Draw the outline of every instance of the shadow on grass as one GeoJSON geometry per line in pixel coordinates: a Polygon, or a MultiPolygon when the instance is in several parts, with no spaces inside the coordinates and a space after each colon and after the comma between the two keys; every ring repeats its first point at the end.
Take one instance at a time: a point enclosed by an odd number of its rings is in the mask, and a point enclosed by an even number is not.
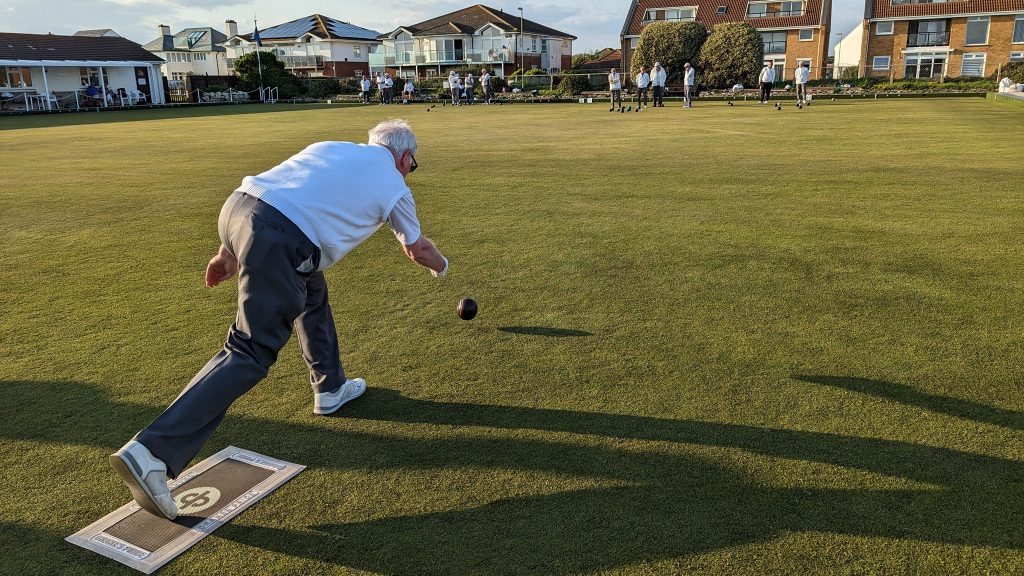
{"type": "Polygon", "coordinates": [[[514,334],[551,337],[581,337],[592,336],[593,334],[589,332],[580,330],[549,327],[533,326],[512,326],[508,327],[499,327],[498,331],[514,334]]]}
{"type": "MultiPolygon", "coordinates": [[[[518,497],[413,515],[352,522],[320,517],[302,530],[265,526],[227,525],[213,536],[280,553],[380,573],[509,574],[573,574],[683,557],[733,546],[765,541],[793,532],[824,532],[966,545],[1024,549],[1019,519],[1024,512],[1024,466],[1018,461],[905,442],[690,420],[420,400],[390,390],[370,388],[362,399],[345,407],[340,417],[303,424],[228,415],[209,452],[231,443],[317,468],[403,472],[457,468],[479,469],[482,478],[491,470],[537,471],[587,479],[600,486],[518,497]],[[628,447],[506,437],[401,437],[343,430],[347,419],[513,430],[529,429],[623,439],[738,449],[773,457],[840,466],[929,486],[897,489],[851,489],[783,486],[750,480],[750,471],[737,471],[710,458],[667,451],[664,446],[634,445],[628,447]]],[[[97,388],[73,382],[1,382],[0,438],[89,445],[113,450],[160,411],[152,407],[112,402],[97,388]]],[[[294,501],[294,514],[303,516],[302,500],[294,501]]]]}
{"type": "Polygon", "coordinates": [[[805,382],[829,386],[888,399],[897,402],[915,406],[930,411],[975,421],[984,424],[990,424],[1018,430],[1024,430],[1024,413],[1007,410],[966,400],[930,394],[909,386],[885,381],[845,376],[805,375],[795,375],[794,379],[805,382]]]}

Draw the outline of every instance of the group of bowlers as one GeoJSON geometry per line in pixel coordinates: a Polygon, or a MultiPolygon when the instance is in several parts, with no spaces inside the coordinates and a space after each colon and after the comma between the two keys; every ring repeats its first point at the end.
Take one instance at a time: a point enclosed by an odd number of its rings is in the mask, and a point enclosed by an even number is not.
{"type": "MultiPolygon", "coordinates": [[[[359,80],[360,97],[363,103],[370,104],[374,84],[376,84],[379,105],[386,105],[394,103],[394,93],[395,79],[388,73],[377,73],[375,83],[366,75],[359,80]]],[[[477,81],[471,72],[462,77],[457,73],[453,71],[449,73],[447,81],[453,106],[474,104],[476,100],[475,90],[477,81]]],[[[492,96],[491,87],[491,77],[488,69],[482,68],[479,78],[479,82],[482,92],[482,101],[484,105],[490,104],[492,96]]],[[[401,96],[403,105],[412,101],[415,90],[413,79],[409,78],[405,80],[401,96]]]]}
{"type": "MultiPolygon", "coordinates": [[[[641,66],[635,80],[637,104],[637,110],[648,107],[648,94],[653,94],[653,107],[664,107],[663,99],[667,80],[667,72],[660,62],[655,62],[653,67],[649,72],[645,66],[641,66]]],[[[764,104],[769,102],[776,74],[773,62],[767,61],[759,73],[758,80],[760,87],[760,95],[759,102],[764,104]]],[[[613,67],[608,75],[611,106],[609,112],[623,109],[621,94],[622,90],[621,74],[613,67]]],[[[803,103],[807,103],[807,84],[809,77],[809,62],[803,62],[794,73],[797,101],[803,103]]],[[[696,89],[695,70],[687,61],[683,70],[683,86],[684,108],[688,109],[692,108],[692,94],[696,89]]]]}
{"type": "MultiPolygon", "coordinates": [[[[475,93],[475,89],[477,81],[471,71],[462,78],[456,71],[450,71],[447,80],[451,97],[452,106],[469,105],[474,104],[476,99],[475,93]]],[[[479,82],[482,92],[482,100],[484,105],[490,105],[492,96],[491,87],[491,77],[489,71],[485,68],[480,71],[479,82]]]]}

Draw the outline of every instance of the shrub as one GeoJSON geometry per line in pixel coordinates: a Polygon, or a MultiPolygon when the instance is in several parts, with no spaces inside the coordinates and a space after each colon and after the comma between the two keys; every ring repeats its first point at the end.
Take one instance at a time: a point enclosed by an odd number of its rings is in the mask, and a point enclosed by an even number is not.
{"type": "MultiPolygon", "coordinates": [[[[631,73],[634,77],[639,72],[640,66],[645,66],[649,71],[655,62],[659,62],[666,71],[670,82],[681,79],[684,64],[688,62],[697,63],[703,45],[708,37],[707,29],[699,22],[655,22],[646,26],[642,32],[632,59],[631,73]]],[[[760,46],[760,36],[758,40],[760,46]]]]}
{"type": "Polygon", "coordinates": [[[548,73],[545,70],[537,68],[536,68],[525,72],[523,75],[525,76],[544,75],[548,73]]]}
{"type": "Polygon", "coordinates": [[[749,86],[754,86],[763,62],[763,43],[760,34],[749,24],[742,22],[731,22],[715,26],[701,50],[699,59],[700,83],[713,87],[726,88],[739,83],[749,86]]]}
{"type": "Polygon", "coordinates": [[[272,52],[260,51],[258,59],[255,52],[246,54],[234,60],[233,66],[238,80],[238,89],[245,91],[250,91],[258,89],[261,83],[259,70],[262,65],[262,83],[264,87],[278,87],[279,98],[294,98],[299,95],[300,88],[299,79],[287,70],[282,62],[272,52]]]}
{"type": "Polygon", "coordinates": [[[591,85],[588,76],[584,75],[567,75],[562,77],[558,87],[558,92],[562,95],[571,96],[575,96],[585,91],[591,90],[591,85]]]}
{"type": "Polygon", "coordinates": [[[1024,62],[1012,62],[1002,67],[1001,72],[1000,70],[1001,77],[1008,77],[1015,83],[1024,83],[1024,62]]]}
{"type": "Polygon", "coordinates": [[[839,79],[846,81],[851,81],[859,79],[859,70],[857,66],[851,66],[843,69],[839,79]]]}
{"type": "Polygon", "coordinates": [[[333,78],[319,78],[309,82],[307,90],[307,97],[318,99],[322,99],[339,94],[341,91],[341,86],[337,79],[333,78]]]}

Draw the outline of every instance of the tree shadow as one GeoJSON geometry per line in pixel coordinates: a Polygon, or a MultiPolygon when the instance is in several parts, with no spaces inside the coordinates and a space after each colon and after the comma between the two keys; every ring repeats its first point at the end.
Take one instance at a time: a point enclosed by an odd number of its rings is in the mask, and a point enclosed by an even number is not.
{"type": "Polygon", "coordinates": [[[961,399],[927,393],[910,386],[886,381],[846,376],[808,375],[793,375],[794,380],[834,387],[887,399],[904,404],[912,405],[930,411],[975,421],[981,423],[995,425],[1018,430],[1024,430],[1024,413],[999,408],[961,399]]]}
{"type": "MultiPolygon", "coordinates": [[[[412,399],[390,390],[370,388],[360,400],[345,407],[341,418],[317,420],[317,425],[229,415],[211,444],[211,451],[228,442],[317,468],[406,472],[413,470],[478,469],[484,478],[490,470],[535,471],[586,480],[584,488],[542,488],[555,493],[509,497],[482,504],[404,516],[345,523],[343,510],[335,517],[319,517],[304,529],[228,524],[213,535],[279,553],[387,574],[574,574],[694,555],[727,547],[769,540],[791,532],[811,531],[920,540],[939,543],[1024,549],[1019,519],[1024,512],[1024,466],[1018,461],[904,442],[710,422],[412,399]],[[929,485],[912,489],[826,489],[767,484],[712,458],[649,445],[538,440],[515,435],[401,437],[345,430],[345,419],[498,429],[564,432],[598,437],[730,448],[781,458],[841,466],[929,485]]],[[[98,446],[112,450],[159,412],[152,407],[112,402],[99,389],[79,383],[1,383],[0,438],[98,446]]],[[[295,502],[295,514],[302,514],[302,502],[295,502]]]]}
{"type": "Polygon", "coordinates": [[[540,336],[561,338],[566,337],[586,337],[594,335],[590,332],[579,330],[549,327],[533,326],[511,326],[509,327],[499,327],[498,330],[506,333],[535,336],[540,336]]]}

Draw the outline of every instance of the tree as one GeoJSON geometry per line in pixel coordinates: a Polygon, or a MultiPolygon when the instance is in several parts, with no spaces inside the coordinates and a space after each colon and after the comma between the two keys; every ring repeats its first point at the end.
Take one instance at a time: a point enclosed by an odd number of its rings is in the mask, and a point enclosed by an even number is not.
{"type": "Polygon", "coordinates": [[[749,24],[742,22],[733,22],[716,25],[701,50],[699,64],[701,83],[713,87],[730,87],[738,83],[748,86],[755,85],[763,60],[763,43],[760,34],[749,24]]]}
{"type": "Polygon", "coordinates": [[[604,51],[603,49],[589,52],[585,52],[579,53],[574,54],[572,58],[572,68],[577,68],[583,63],[597,58],[600,53],[604,51]]]}
{"type": "Polygon", "coordinates": [[[707,29],[699,22],[668,22],[658,21],[644,27],[631,60],[632,75],[639,73],[640,66],[646,66],[649,71],[656,61],[667,71],[670,82],[682,79],[683,65],[689,61],[692,65],[697,62],[701,50],[708,36],[707,29]]]}
{"type": "Polygon", "coordinates": [[[277,87],[281,98],[293,98],[298,95],[300,85],[297,77],[288,71],[280,60],[272,52],[260,51],[258,61],[256,52],[246,54],[234,60],[233,67],[237,76],[239,89],[246,91],[258,90],[261,84],[259,70],[262,66],[262,85],[266,88],[277,87]]]}

